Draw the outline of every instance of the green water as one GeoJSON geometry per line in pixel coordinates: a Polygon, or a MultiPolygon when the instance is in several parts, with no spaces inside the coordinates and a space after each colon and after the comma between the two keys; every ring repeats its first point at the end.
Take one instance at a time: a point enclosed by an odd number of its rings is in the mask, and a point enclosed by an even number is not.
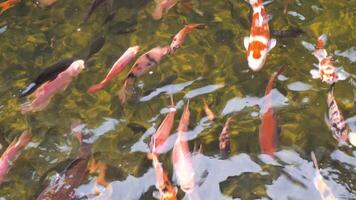
{"type": "MultiPolygon", "coordinates": [[[[87,23],[82,24],[82,19],[90,4],[89,0],[77,1],[60,1],[52,6],[41,8],[33,1],[23,1],[0,16],[0,81],[0,143],[5,147],[27,127],[31,127],[34,136],[31,143],[18,158],[7,176],[7,181],[0,186],[0,199],[34,199],[78,153],[79,144],[69,131],[72,119],[79,119],[96,135],[92,150],[94,159],[105,162],[108,166],[106,177],[112,191],[110,199],[154,199],[152,194],[155,189],[155,176],[151,163],[146,157],[150,135],[163,119],[170,101],[168,94],[173,92],[178,110],[175,121],[176,128],[184,102],[190,97],[191,120],[189,126],[191,140],[188,146],[202,145],[202,153],[194,156],[199,195],[203,200],[241,199],[321,199],[312,182],[314,172],[310,156],[310,151],[315,151],[324,177],[335,196],[341,199],[356,199],[356,152],[354,148],[338,146],[324,120],[328,85],[312,78],[309,71],[318,60],[302,45],[302,41],[314,44],[317,37],[323,33],[328,35],[327,51],[334,57],[337,66],[342,66],[350,75],[349,79],[336,83],[335,96],[339,107],[352,130],[356,132],[356,119],[354,101],[356,65],[356,0],[298,0],[289,6],[290,15],[283,15],[283,1],[275,1],[265,7],[271,16],[270,29],[277,30],[299,27],[307,33],[295,38],[277,38],[277,46],[272,50],[262,71],[254,74],[248,69],[243,40],[250,33],[251,7],[242,0],[192,0],[193,11],[188,11],[179,5],[158,21],[154,21],[151,16],[155,3],[147,0],[116,0],[111,7],[104,4],[97,9],[87,23]],[[86,94],[88,87],[102,79],[115,61],[129,46],[140,45],[142,54],[154,47],[169,44],[173,36],[187,23],[205,23],[209,28],[192,32],[178,51],[161,62],[151,73],[144,76],[137,82],[137,95],[124,106],[120,105],[116,94],[128,69],[112,81],[101,91],[93,95],[86,94]],[[89,44],[101,34],[107,39],[104,47],[86,63],[86,68],[63,93],[56,95],[44,111],[26,116],[19,113],[19,106],[23,101],[17,98],[20,91],[47,66],[60,60],[74,56],[83,57],[87,54],[89,44]],[[261,155],[258,139],[260,121],[260,107],[269,78],[282,64],[287,66],[281,77],[275,84],[274,103],[281,131],[277,153],[274,161],[261,155]],[[218,138],[225,120],[233,113],[237,114],[231,124],[231,154],[224,160],[219,158],[218,138]],[[218,119],[214,122],[207,121],[203,109],[201,96],[205,97],[218,119]],[[118,11],[113,20],[103,25],[106,16],[113,11],[118,11]]],[[[77,194],[91,194],[96,175],[91,173],[77,190],[77,194]]],[[[175,185],[170,151],[159,158],[175,185]]],[[[184,193],[179,190],[179,199],[184,198],[184,193]]],[[[175,142],[172,136],[170,143],[175,142]]]]}

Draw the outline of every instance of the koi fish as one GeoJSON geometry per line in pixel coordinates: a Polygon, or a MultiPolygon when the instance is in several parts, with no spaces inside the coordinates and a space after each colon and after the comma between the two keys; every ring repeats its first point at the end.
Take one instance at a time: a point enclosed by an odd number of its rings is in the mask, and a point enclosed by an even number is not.
{"type": "Polygon", "coordinates": [[[268,16],[262,4],[262,0],[245,0],[249,2],[253,9],[252,26],[250,36],[244,38],[244,46],[247,51],[247,58],[249,67],[254,71],[258,71],[261,70],[266,60],[269,51],[276,46],[276,39],[270,39],[270,36],[268,22],[268,16]]]}
{"type": "Polygon", "coordinates": [[[284,69],[283,65],[270,79],[265,91],[266,104],[265,107],[266,111],[263,114],[261,120],[262,122],[259,128],[259,140],[260,146],[262,153],[267,154],[271,156],[273,156],[275,151],[276,151],[278,144],[279,127],[278,126],[276,114],[273,108],[272,103],[272,98],[271,91],[273,88],[274,83],[277,79],[278,75],[282,73],[284,69]]]}
{"type": "Polygon", "coordinates": [[[87,22],[88,21],[90,17],[97,8],[98,7],[107,0],[92,0],[89,8],[83,19],[84,22],[87,22]]]}
{"type": "Polygon", "coordinates": [[[201,98],[204,105],[204,110],[209,120],[212,121],[215,119],[215,116],[212,110],[210,109],[208,104],[205,98],[203,97],[201,98]]]}
{"type": "Polygon", "coordinates": [[[178,0],[162,0],[158,1],[155,8],[153,13],[152,14],[153,19],[158,20],[162,18],[163,13],[166,13],[178,3],[178,0]]]}
{"type": "Polygon", "coordinates": [[[314,185],[319,192],[323,200],[336,200],[336,199],[331,190],[325,182],[320,172],[316,158],[314,152],[311,152],[311,157],[316,169],[316,174],[313,180],[314,185]]]}
{"type": "Polygon", "coordinates": [[[7,148],[0,158],[0,185],[5,179],[5,177],[9,171],[13,162],[14,162],[20,151],[27,146],[27,145],[30,141],[32,136],[29,130],[27,130],[22,133],[19,139],[15,138],[7,148]]]}
{"type": "Polygon", "coordinates": [[[340,80],[345,80],[347,77],[347,75],[337,71],[334,66],[334,64],[333,60],[331,56],[328,56],[327,52],[324,48],[325,42],[326,44],[327,36],[323,33],[318,39],[313,55],[319,60],[318,69],[319,70],[315,69],[310,70],[310,74],[311,74],[313,79],[321,79],[323,83],[324,82],[331,84],[335,83],[340,80]]]}
{"type": "Polygon", "coordinates": [[[333,96],[334,85],[332,85],[329,91],[327,96],[328,114],[327,123],[329,126],[332,132],[333,137],[342,145],[347,143],[349,135],[349,130],[347,127],[346,123],[342,114],[337,105],[334,95],[333,96]]]}
{"type": "Polygon", "coordinates": [[[168,113],[163,121],[157,130],[155,134],[151,137],[150,148],[150,154],[160,154],[166,143],[166,141],[170,134],[173,126],[175,114],[176,109],[175,108],[173,98],[171,95],[171,105],[169,113],[168,113]]]}
{"type": "Polygon", "coordinates": [[[229,117],[225,123],[222,131],[219,137],[219,146],[220,152],[223,157],[225,157],[229,154],[230,150],[230,135],[229,126],[232,119],[232,117],[229,117]]]}
{"type": "Polygon", "coordinates": [[[88,60],[95,54],[99,52],[103,47],[105,43],[105,36],[103,35],[101,35],[95,39],[90,45],[89,48],[88,55],[87,55],[85,60],[87,61],[88,60]]]}
{"type": "Polygon", "coordinates": [[[1,7],[0,15],[2,14],[9,9],[13,7],[14,7],[14,6],[17,2],[17,0],[7,0],[7,1],[0,3],[0,9],[1,7]]]}
{"type": "Polygon", "coordinates": [[[172,158],[174,170],[180,187],[184,192],[189,194],[193,192],[195,187],[195,182],[194,177],[195,175],[192,162],[191,156],[188,145],[186,135],[188,128],[190,114],[189,109],[189,100],[185,107],[179,123],[178,130],[178,136],[175,142],[172,153],[172,158]]]}
{"type": "Polygon", "coordinates": [[[171,44],[170,45],[171,50],[170,53],[174,53],[181,45],[185,39],[187,34],[193,30],[196,29],[202,29],[206,28],[206,25],[202,24],[188,24],[175,35],[171,44]]]}
{"type": "Polygon", "coordinates": [[[135,63],[132,67],[126,78],[125,78],[123,87],[119,90],[117,94],[121,104],[125,103],[128,97],[132,96],[133,92],[133,87],[136,79],[146,73],[150,70],[161,61],[164,57],[170,53],[170,49],[169,45],[164,47],[156,47],[147,52],[139,57],[135,63]]]}
{"type": "Polygon", "coordinates": [[[71,163],[67,167],[64,171],[60,173],[58,177],[38,196],[36,200],[60,200],[67,199],[65,200],[75,199],[74,193],[76,188],[78,187],[85,178],[89,172],[87,168],[88,166],[89,160],[91,156],[91,144],[87,141],[91,135],[89,134],[85,134],[78,132],[73,135],[79,140],[80,144],[79,154],[75,160],[71,163]]]}
{"type": "Polygon", "coordinates": [[[27,96],[31,94],[39,87],[43,84],[47,82],[55,79],[58,75],[59,74],[67,69],[75,60],[73,59],[64,59],[48,67],[39,74],[35,80],[30,83],[24,91],[22,91],[19,97],[23,97],[27,96]]]}
{"type": "Polygon", "coordinates": [[[47,106],[54,95],[59,92],[65,90],[70,83],[73,79],[75,77],[85,68],[83,60],[77,60],[72,63],[66,70],[62,72],[53,80],[47,82],[37,89],[31,100],[22,104],[21,103],[20,109],[23,114],[30,112],[37,112],[42,110],[47,106]]]}
{"type": "Polygon", "coordinates": [[[136,55],[139,50],[139,46],[135,46],[127,49],[124,53],[114,64],[107,75],[106,76],[100,83],[92,86],[88,89],[88,93],[94,93],[101,89],[111,80],[121,72],[127,65],[131,60],[135,58],[136,55]]]}
{"type": "Polygon", "coordinates": [[[156,187],[159,191],[159,195],[155,195],[161,200],[177,200],[177,193],[176,189],[169,180],[167,175],[163,169],[162,165],[159,161],[156,154],[153,154],[152,157],[153,162],[153,166],[155,170],[156,178],[156,187]]]}
{"type": "Polygon", "coordinates": [[[296,0],[284,0],[283,4],[284,2],[284,14],[287,15],[288,14],[288,10],[289,4],[291,4],[296,0]]]}

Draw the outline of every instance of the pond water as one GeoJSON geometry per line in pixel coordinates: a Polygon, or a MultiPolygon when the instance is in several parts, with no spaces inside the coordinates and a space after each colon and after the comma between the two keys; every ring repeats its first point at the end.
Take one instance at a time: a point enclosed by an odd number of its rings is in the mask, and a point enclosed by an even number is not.
{"type": "MultiPolygon", "coordinates": [[[[329,1],[323,0],[297,0],[289,5],[288,14],[284,14],[284,1],[270,1],[265,7],[270,19],[270,30],[302,29],[305,33],[297,37],[277,38],[277,45],[270,52],[262,70],[256,73],[249,70],[243,40],[250,32],[252,14],[250,5],[242,0],[191,0],[192,10],[179,3],[159,20],[153,20],[152,15],[156,2],[147,0],[118,0],[104,3],[97,8],[87,22],[83,24],[83,18],[90,5],[90,0],[74,1],[60,0],[53,5],[41,7],[34,1],[21,1],[0,16],[0,140],[2,153],[13,139],[30,126],[33,136],[32,140],[17,159],[0,188],[0,199],[35,199],[78,154],[79,144],[71,132],[71,122],[79,118],[82,125],[93,132],[92,158],[106,164],[105,180],[109,183],[106,189],[101,187],[99,196],[93,195],[98,173],[88,174],[76,191],[77,195],[86,195],[90,199],[154,199],[156,178],[151,161],[147,159],[150,137],[165,117],[170,104],[169,94],[173,94],[177,109],[173,130],[168,140],[167,151],[159,157],[171,181],[177,185],[172,163],[171,152],[177,133],[176,129],[184,104],[190,99],[189,147],[192,153],[194,146],[201,146],[201,152],[193,155],[197,193],[203,200],[238,199],[322,199],[313,184],[315,170],[309,152],[314,151],[318,160],[322,175],[336,197],[340,199],[356,199],[356,148],[338,145],[325,121],[327,110],[326,99],[329,85],[313,78],[309,72],[318,62],[308,48],[316,42],[317,37],[324,33],[329,37],[325,49],[336,60],[336,65],[350,74],[347,80],[336,83],[334,94],[339,107],[350,129],[356,132],[356,113],[354,102],[356,87],[356,2],[352,0],[329,1]],[[130,46],[139,45],[141,49],[139,55],[155,47],[170,44],[173,36],[188,23],[205,23],[207,28],[190,32],[180,49],[163,60],[150,72],[141,77],[135,85],[136,95],[122,106],[116,95],[128,71],[129,67],[102,90],[92,95],[86,92],[90,86],[101,81],[117,58],[130,46]],[[56,94],[45,110],[32,114],[22,115],[18,107],[25,101],[18,98],[19,93],[47,66],[66,58],[75,57],[84,58],[88,53],[90,44],[101,35],[105,37],[104,47],[86,62],[86,67],[64,92],[56,94]],[[270,78],[283,64],[286,68],[276,81],[272,92],[273,104],[280,129],[277,151],[274,158],[261,153],[259,142],[259,130],[266,86],[270,78]],[[219,135],[226,120],[231,115],[233,119],[230,125],[231,141],[231,151],[227,158],[221,158],[219,148],[219,135]],[[201,98],[205,98],[217,119],[211,122],[206,116],[201,98]]],[[[184,192],[178,189],[178,199],[188,199],[184,192]]]]}

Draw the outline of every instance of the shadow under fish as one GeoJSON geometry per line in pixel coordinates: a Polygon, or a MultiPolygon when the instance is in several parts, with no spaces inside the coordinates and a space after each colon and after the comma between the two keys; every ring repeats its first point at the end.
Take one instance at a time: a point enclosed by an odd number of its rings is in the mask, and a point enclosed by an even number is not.
{"type": "Polygon", "coordinates": [[[91,156],[91,148],[92,144],[88,140],[91,136],[90,134],[86,134],[78,133],[76,136],[80,142],[80,146],[79,153],[78,157],[71,163],[68,166],[64,171],[60,173],[58,177],[37,197],[37,200],[45,200],[49,199],[54,200],[61,200],[78,199],[75,195],[75,190],[81,183],[84,180],[88,173],[88,166],[89,160],[91,156]]]}
{"type": "Polygon", "coordinates": [[[100,36],[93,40],[94,41],[90,44],[87,56],[86,55],[85,61],[89,60],[92,56],[99,52],[103,47],[105,43],[106,40],[104,35],[100,35],[100,36]]]}
{"type": "Polygon", "coordinates": [[[107,0],[92,0],[88,10],[84,16],[83,18],[83,22],[87,22],[88,21],[90,17],[97,8],[107,0]]]}
{"type": "Polygon", "coordinates": [[[286,30],[271,30],[271,35],[275,37],[282,38],[291,38],[298,37],[298,36],[306,33],[301,29],[294,27],[295,28],[291,28],[286,30]]]}

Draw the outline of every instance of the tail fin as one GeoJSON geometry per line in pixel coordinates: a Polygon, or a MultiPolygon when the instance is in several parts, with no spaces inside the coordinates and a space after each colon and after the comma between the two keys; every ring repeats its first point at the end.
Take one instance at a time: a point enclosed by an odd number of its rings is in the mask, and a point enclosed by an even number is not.
{"type": "Polygon", "coordinates": [[[135,78],[130,76],[129,76],[125,79],[123,87],[117,92],[117,94],[121,104],[125,104],[128,98],[130,98],[133,94],[135,78]]]}
{"type": "Polygon", "coordinates": [[[26,146],[30,141],[32,137],[31,131],[29,130],[27,130],[23,132],[20,137],[17,143],[16,144],[17,146],[22,148],[26,146]]]}
{"type": "Polygon", "coordinates": [[[319,36],[318,41],[317,39],[316,49],[323,49],[325,44],[326,44],[327,38],[326,34],[321,34],[323,35],[319,36]]]}
{"type": "Polygon", "coordinates": [[[95,93],[100,90],[106,85],[104,84],[101,82],[101,83],[93,85],[86,91],[90,94],[91,94],[95,93]]]}
{"type": "Polygon", "coordinates": [[[262,5],[263,1],[262,3],[262,0],[244,0],[251,5],[253,7],[259,6],[262,5]]]}
{"type": "Polygon", "coordinates": [[[203,24],[190,24],[186,25],[187,28],[194,29],[203,29],[207,28],[207,25],[203,24]]]}
{"type": "Polygon", "coordinates": [[[319,169],[316,157],[313,151],[311,153],[311,157],[316,169],[319,170],[319,169]]]}

